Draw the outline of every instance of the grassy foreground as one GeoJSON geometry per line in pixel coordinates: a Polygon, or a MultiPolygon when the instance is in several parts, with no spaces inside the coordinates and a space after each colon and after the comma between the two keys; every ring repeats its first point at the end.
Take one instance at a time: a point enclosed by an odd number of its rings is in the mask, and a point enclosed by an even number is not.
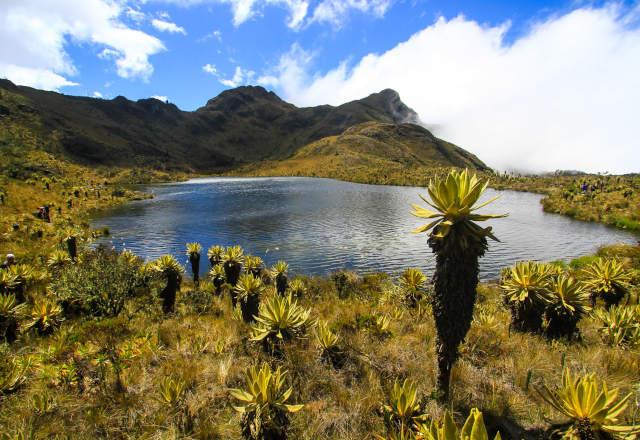
{"type": "MultiPolygon", "coordinates": [[[[264,362],[287,369],[286,384],[292,387],[291,404],[304,404],[303,409],[290,416],[288,439],[366,439],[386,432],[382,409],[396,380],[410,379],[417,384],[419,404],[433,418],[444,413],[433,392],[435,376],[434,327],[429,307],[407,307],[399,283],[382,274],[361,277],[348,272],[332,277],[299,277],[302,287],[296,282],[299,305],[310,310],[310,319],[325,321],[338,338],[338,361],[323,356],[311,328],[304,337],[288,340],[278,354],[269,353],[262,343],[250,341],[252,330],[232,307],[229,292],[224,287],[219,297],[211,284],[203,281],[197,289],[185,276],[173,314],[162,314],[157,296],[165,283],[153,278],[137,286],[135,295],[127,300],[117,318],[68,314],[50,334],[27,329],[13,345],[2,345],[2,395],[0,399],[0,425],[4,438],[161,438],[242,439],[239,416],[232,406],[240,403],[229,394],[232,388],[243,388],[245,369],[264,362]]],[[[511,331],[509,314],[496,284],[481,284],[472,326],[453,372],[451,402],[448,407],[461,422],[473,406],[482,409],[490,433],[499,428],[503,438],[524,439],[551,438],[552,425],[565,419],[549,407],[535,390],[538,385],[559,385],[564,366],[578,372],[593,372],[611,388],[619,388],[622,395],[632,392],[631,403],[620,419],[628,424],[640,424],[640,353],[637,348],[607,345],[601,337],[598,319],[588,316],[579,323],[581,340],[548,340],[542,336],[511,331]]],[[[640,269],[640,247],[615,246],[601,249],[600,255],[619,258],[628,268],[640,269]]],[[[49,289],[60,288],[60,272],[50,269],[50,276],[30,287],[31,301],[37,301],[49,289]]],[[[87,250],[77,264],[90,272],[95,252],[87,250]]],[[[637,274],[629,300],[637,304],[637,274]]],[[[567,270],[582,267],[589,259],[575,260],[567,270]]],[[[276,294],[274,287],[267,287],[261,302],[276,294]]],[[[102,282],[98,279],[76,279],[77,285],[102,282]]],[[[64,271],[66,286],[73,289],[73,277],[64,271]]],[[[133,266],[140,267],[141,261],[127,257],[133,266]]]]}

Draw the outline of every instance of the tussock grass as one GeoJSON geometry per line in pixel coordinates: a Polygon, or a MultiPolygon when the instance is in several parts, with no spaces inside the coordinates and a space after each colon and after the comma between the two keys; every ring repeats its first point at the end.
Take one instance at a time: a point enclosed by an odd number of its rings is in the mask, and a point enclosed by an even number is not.
{"type": "MultiPolygon", "coordinates": [[[[59,435],[74,438],[241,438],[239,419],[228,389],[243,387],[245,368],[265,362],[288,371],[287,385],[294,387],[290,403],[304,403],[304,409],[290,416],[289,439],[363,439],[384,431],[381,408],[396,380],[410,379],[418,385],[420,404],[433,417],[441,416],[446,408],[438,405],[435,393],[435,331],[431,316],[417,308],[407,307],[401,296],[393,294],[396,282],[383,275],[352,278],[350,294],[340,298],[333,279],[321,277],[303,278],[308,291],[299,301],[303,307],[312,309],[312,317],[325,320],[340,339],[338,345],[344,361],[340,369],[323,359],[311,336],[287,342],[281,356],[273,357],[259,344],[250,341],[250,326],[234,319],[228,290],[219,297],[200,291],[184,280],[174,314],[162,314],[155,286],[139,302],[129,302],[119,318],[69,318],[50,336],[23,335],[15,344],[3,346],[3,358],[19,361],[31,360],[23,387],[0,398],[0,425],[6,433],[31,429],[41,438],[59,435]],[[184,395],[174,405],[161,400],[160,385],[167,378],[184,383],[184,395]],[[120,371],[117,375],[112,362],[107,362],[102,371],[98,359],[111,348],[120,355],[120,371]],[[388,332],[384,335],[375,330],[375,316],[391,316],[388,332]],[[53,405],[44,413],[34,411],[33,400],[44,395],[53,405]],[[208,294],[209,305],[204,312],[194,297],[208,294]],[[75,366],[76,376],[68,374],[75,366]]],[[[580,372],[593,372],[611,387],[619,387],[622,393],[634,392],[640,400],[639,378],[640,354],[637,350],[606,346],[599,335],[595,318],[580,321],[582,341],[550,341],[542,336],[509,331],[510,316],[496,284],[482,284],[471,328],[453,372],[451,408],[459,421],[463,420],[471,407],[481,407],[490,430],[500,429],[504,438],[537,438],[562,418],[543,402],[534,386],[559,384],[564,366],[580,372]]],[[[601,254],[618,253],[635,256],[637,251],[626,247],[602,249],[601,254]]],[[[625,415],[626,423],[639,423],[638,408],[632,405],[625,415]]]]}

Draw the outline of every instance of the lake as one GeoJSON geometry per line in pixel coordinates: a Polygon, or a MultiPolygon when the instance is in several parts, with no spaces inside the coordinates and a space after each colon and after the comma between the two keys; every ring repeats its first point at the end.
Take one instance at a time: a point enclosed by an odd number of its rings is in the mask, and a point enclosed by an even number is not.
{"type": "MultiPolygon", "coordinates": [[[[395,274],[409,267],[418,267],[430,272],[435,264],[435,258],[428,247],[426,234],[413,235],[410,231],[426,222],[410,215],[411,203],[422,203],[417,194],[426,194],[425,188],[369,185],[314,178],[201,178],[179,183],[142,186],[142,190],[155,194],[155,198],[126,204],[102,213],[91,222],[93,227],[108,227],[112,235],[102,240],[120,249],[126,248],[147,259],[156,258],[163,254],[173,254],[186,264],[185,242],[199,241],[204,248],[202,266],[203,273],[207,268],[206,249],[213,244],[242,246],[247,253],[262,257],[269,266],[280,259],[288,262],[292,273],[322,275],[344,268],[366,273],[383,271],[395,274]]],[[[509,218],[488,221],[501,243],[490,241],[489,251],[481,261],[481,275],[483,279],[496,278],[501,268],[522,260],[565,260],[592,253],[601,245],[619,242],[635,243],[639,236],[626,231],[616,230],[599,224],[576,221],[562,216],[544,213],[540,204],[540,195],[520,192],[487,190],[483,200],[498,194],[502,197],[481,211],[491,213],[509,213],[509,218]]]]}

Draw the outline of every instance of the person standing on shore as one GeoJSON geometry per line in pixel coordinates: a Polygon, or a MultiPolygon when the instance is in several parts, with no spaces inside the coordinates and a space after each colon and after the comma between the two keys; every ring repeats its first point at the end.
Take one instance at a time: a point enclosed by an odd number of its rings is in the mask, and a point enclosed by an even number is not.
{"type": "Polygon", "coordinates": [[[11,266],[16,264],[15,261],[15,256],[12,254],[10,253],[6,255],[6,258],[4,262],[0,265],[0,269],[7,269],[11,266]]]}

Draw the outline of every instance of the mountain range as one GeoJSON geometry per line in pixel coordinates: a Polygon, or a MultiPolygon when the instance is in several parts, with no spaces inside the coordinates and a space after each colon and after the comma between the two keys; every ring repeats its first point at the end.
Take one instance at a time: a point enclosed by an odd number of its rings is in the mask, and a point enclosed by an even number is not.
{"type": "Polygon", "coordinates": [[[16,85],[7,80],[0,80],[0,124],[11,121],[49,140],[43,147],[52,153],[81,164],[126,167],[151,167],[159,169],[203,172],[216,172],[259,163],[286,163],[312,159],[319,163],[341,154],[354,159],[391,161],[397,164],[428,166],[452,166],[488,169],[483,162],[465,150],[434,136],[420,124],[417,113],[403,103],[397,92],[387,89],[364,98],[337,106],[324,105],[300,108],[279,98],[276,94],[257,86],[245,86],[224,91],[196,111],[182,111],[176,105],[152,98],[133,101],[121,96],[109,100],[96,98],[73,96],[16,85]]]}

